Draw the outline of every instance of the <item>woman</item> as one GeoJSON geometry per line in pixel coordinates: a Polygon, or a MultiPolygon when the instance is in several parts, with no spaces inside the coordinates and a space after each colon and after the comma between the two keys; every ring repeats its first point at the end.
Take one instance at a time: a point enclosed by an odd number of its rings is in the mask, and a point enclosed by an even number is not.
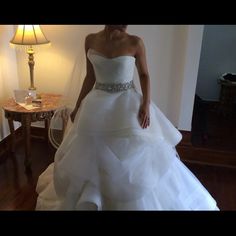
{"type": "Polygon", "coordinates": [[[179,132],[150,100],[150,83],[143,41],[139,37],[129,35],[126,31],[127,25],[106,25],[103,30],[95,34],[88,35],[85,41],[85,50],[87,58],[87,73],[75,107],[70,117],[73,124],[56,153],[55,160],[39,178],[37,187],[38,197],[36,209],[41,210],[51,209],[66,210],[195,210],[218,210],[215,201],[197,179],[184,165],[177,157],[175,147],[183,137],[179,132]],[[136,65],[141,84],[142,96],[136,91],[133,82],[133,72],[136,65]]]}

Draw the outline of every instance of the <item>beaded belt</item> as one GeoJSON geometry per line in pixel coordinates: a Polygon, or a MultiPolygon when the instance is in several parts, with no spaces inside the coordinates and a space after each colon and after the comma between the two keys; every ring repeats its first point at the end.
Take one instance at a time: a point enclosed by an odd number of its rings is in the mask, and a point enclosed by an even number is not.
{"type": "Polygon", "coordinates": [[[125,91],[129,89],[134,88],[134,84],[132,79],[130,82],[122,83],[114,83],[110,84],[108,83],[102,83],[96,82],[95,87],[95,89],[103,90],[109,92],[116,92],[125,91]]]}

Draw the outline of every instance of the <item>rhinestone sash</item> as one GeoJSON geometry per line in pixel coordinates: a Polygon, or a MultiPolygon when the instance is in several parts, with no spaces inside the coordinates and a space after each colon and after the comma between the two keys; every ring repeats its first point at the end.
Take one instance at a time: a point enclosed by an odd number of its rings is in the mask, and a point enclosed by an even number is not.
{"type": "Polygon", "coordinates": [[[122,83],[111,83],[113,84],[108,83],[104,83],[96,82],[95,87],[95,89],[103,90],[108,92],[115,93],[113,92],[118,92],[125,91],[129,89],[134,88],[134,84],[132,79],[130,82],[122,83]]]}

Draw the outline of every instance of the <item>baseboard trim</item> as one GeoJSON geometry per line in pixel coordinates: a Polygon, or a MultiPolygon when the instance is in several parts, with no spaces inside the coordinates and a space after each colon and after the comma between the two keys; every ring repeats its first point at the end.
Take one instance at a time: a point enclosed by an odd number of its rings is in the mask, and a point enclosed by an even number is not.
{"type": "Polygon", "coordinates": [[[232,152],[228,151],[220,150],[213,149],[201,147],[194,147],[191,143],[191,132],[189,131],[179,131],[182,133],[183,137],[182,141],[178,144],[176,148],[179,154],[182,161],[186,162],[197,163],[201,164],[218,166],[231,167],[236,167],[236,152],[232,152]]]}

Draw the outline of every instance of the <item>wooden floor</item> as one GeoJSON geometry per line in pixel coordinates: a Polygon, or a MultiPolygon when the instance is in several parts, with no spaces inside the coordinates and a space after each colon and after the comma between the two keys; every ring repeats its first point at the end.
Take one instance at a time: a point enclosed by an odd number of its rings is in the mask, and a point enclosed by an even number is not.
{"type": "Polygon", "coordinates": [[[0,210],[34,210],[36,202],[37,196],[35,189],[38,177],[49,164],[53,162],[54,150],[48,146],[44,140],[38,139],[32,139],[32,173],[25,173],[24,164],[24,151],[22,143],[18,144],[15,155],[10,154],[6,156],[5,160],[1,160],[0,167],[0,210]]]}
{"type": "MultiPolygon", "coordinates": [[[[5,160],[1,160],[0,167],[0,210],[34,210],[36,202],[37,196],[35,189],[38,177],[47,166],[53,161],[54,151],[52,148],[48,147],[47,143],[43,140],[37,139],[32,139],[32,175],[25,174],[23,165],[24,157],[23,148],[20,142],[18,145],[15,156],[9,156],[5,160]]],[[[198,164],[185,163],[189,168],[199,179],[217,201],[218,205],[221,210],[236,210],[236,169],[230,168],[209,166],[198,164]]]]}

